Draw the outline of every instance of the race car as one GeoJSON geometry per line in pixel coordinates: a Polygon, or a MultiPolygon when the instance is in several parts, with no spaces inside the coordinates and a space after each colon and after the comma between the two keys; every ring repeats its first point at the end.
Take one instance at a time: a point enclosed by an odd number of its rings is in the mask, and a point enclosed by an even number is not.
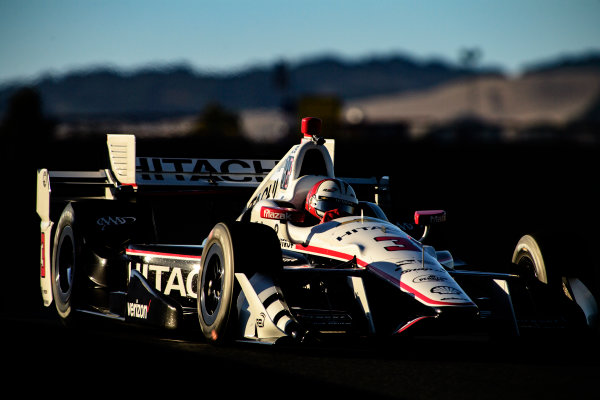
{"type": "Polygon", "coordinates": [[[520,276],[505,272],[478,271],[453,258],[449,251],[439,251],[425,244],[431,227],[446,220],[445,210],[416,210],[414,223],[399,225],[388,220],[379,200],[389,183],[387,178],[338,178],[334,171],[335,141],[322,138],[319,118],[302,119],[302,139],[279,160],[230,159],[226,160],[137,157],[134,135],[107,135],[110,168],[95,172],[38,170],[37,211],[41,221],[41,251],[40,280],[44,306],[49,307],[54,303],[60,319],[67,324],[83,314],[171,329],[199,327],[205,339],[214,344],[233,340],[265,343],[300,342],[343,336],[385,338],[421,333],[431,335],[458,332],[483,332],[493,335],[519,335],[519,326],[512,303],[510,287],[520,276]],[[359,200],[357,193],[370,193],[369,200],[359,200]]]}

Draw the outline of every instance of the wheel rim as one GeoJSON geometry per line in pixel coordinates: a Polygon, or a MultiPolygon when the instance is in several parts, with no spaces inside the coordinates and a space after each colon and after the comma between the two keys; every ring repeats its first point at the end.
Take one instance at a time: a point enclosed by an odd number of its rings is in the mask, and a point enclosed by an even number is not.
{"type": "Polygon", "coordinates": [[[223,285],[223,271],[221,257],[217,254],[213,254],[206,265],[203,288],[204,304],[204,310],[209,316],[213,316],[218,310],[221,300],[223,285]]]}
{"type": "Polygon", "coordinates": [[[536,267],[534,261],[529,253],[524,251],[519,256],[517,264],[526,272],[525,278],[527,282],[538,281],[538,276],[536,267]]]}

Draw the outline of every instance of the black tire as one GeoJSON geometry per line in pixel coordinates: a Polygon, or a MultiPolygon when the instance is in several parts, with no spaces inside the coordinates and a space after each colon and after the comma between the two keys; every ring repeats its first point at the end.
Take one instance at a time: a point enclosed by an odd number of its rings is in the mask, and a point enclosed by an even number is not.
{"type": "Polygon", "coordinates": [[[239,289],[235,281],[235,272],[251,273],[260,271],[275,273],[281,269],[282,261],[281,252],[276,234],[271,228],[261,225],[250,223],[235,223],[231,224],[219,223],[213,228],[203,249],[197,287],[198,289],[197,304],[199,324],[206,339],[212,344],[222,344],[228,342],[235,336],[236,322],[237,316],[235,306],[239,289]]]}
{"type": "Polygon", "coordinates": [[[585,269],[584,264],[590,260],[581,256],[581,249],[564,250],[564,243],[552,238],[563,238],[557,235],[524,235],[516,245],[513,253],[512,262],[517,268],[517,273],[521,276],[522,290],[517,291],[515,309],[518,318],[523,318],[545,327],[567,328],[568,331],[597,330],[597,305],[593,295],[582,282],[582,273],[585,269]]]}
{"type": "Polygon", "coordinates": [[[546,265],[540,246],[535,238],[530,235],[523,235],[520,239],[515,247],[512,259],[512,263],[519,266],[526,279],[544,284],[548,284],[548,277],[546,265]]]}
{"type": "Polygon", "coordinates": [[[56,228],[53,247],[51,270],[53,298],[58,315],[62,322],[66,324],[72,323],[74,319],[74,314],[75,300],[78,294],[79,255],[80,241],[73,208],[69,203],[63,211],[56,228]]]}

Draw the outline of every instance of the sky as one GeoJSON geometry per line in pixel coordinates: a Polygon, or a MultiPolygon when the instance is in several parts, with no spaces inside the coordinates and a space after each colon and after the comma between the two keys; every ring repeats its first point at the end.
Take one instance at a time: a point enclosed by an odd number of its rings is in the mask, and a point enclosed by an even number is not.
{"type": "Polygon", "coordinates": [[[563,55],[576,55],[587,51],[600,50],[600,0],[306,0],[302,1],[274,0],[189,0],[0,0],[0,84],[13,80],[35,79],[47,74],[60,75],[72,70],[106,66],[124,70],[184,63],[200,71],[217,72],[233,72],[252,65],[263,65],[283,60],[292,63],[311,57],[330,53],[353,60],[399,53],[423,60],[437,59],[458,63],[465,49],[479,49],[479,65],[500,67],[514,74],[532,63],[547,61],[563,55]]]}

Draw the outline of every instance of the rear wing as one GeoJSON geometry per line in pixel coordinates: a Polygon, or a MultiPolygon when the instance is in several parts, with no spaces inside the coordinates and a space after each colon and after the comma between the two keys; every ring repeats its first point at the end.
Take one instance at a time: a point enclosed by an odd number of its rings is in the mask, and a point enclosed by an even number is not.
{"type": "Polygon", "coordinates": [[[156,187],[174,186],[182,188],[189,187],[256,187],[276,164],[278,160],[229,159],[162,158],[158,157],[136,157],[135,142],[135,135],[107,135],[107,142],[111,167],[111,175],[118,184],[126,186],[131,186],[135,189],[145,187],[156,187]]]}
{"type": "Polygon", "coordinates": [[[204,186],[221,187],[257,187],[276,164],[278,160],[236,159],[210,159],[176,158],[138,157],[136,161],[136,183],[141,186],[152,187],[177,186],[184,187],[204,186]]]}
{"type": "Polygon", "coordinates": [[[107,147],[110,164],[110,168],[94,171],[50,171],[46,169],[38,169],[37,182],[37,195],[36,210],[42,221],[42,229],[51,226],[50,208],[52,203],[90,199],[100,199],[113,200],[121,197],[128,198],[137,193],[147,191],[160,191],[171,192],[194,191],[201,189],[215,191],[221,188],[256,188],[276,164],[277,160],[231,159],[211,159],[136,157],[136,140],[134,135],[107,135],[107,147]]]}
{"type": "MultiPolygon", "coordinates": [[[[110,168],[94,171],[51,171],[44,169],[38,170],[37,187],[37,212],[43,221],[50,222],[50,196],[52,191],[52,201],[69,201],[85,199],[115,199],[123,195],[128,196],[137,192],[152,191],[192,191],[200,189],[239,188],[257,188],[279,162],[279,160],[251,159],[216,159],[136,157],[136,139],[134,135],[109,135],[106,142],[110,164],[110,168]]],[[[368,188],[370,193],[374,193],[373,201],[379,204],[382,194],[386,193],[389,186],[389,177],[370,178],[341,178],[354,186],[368,188]]],[[[333,158],[333,147],[328,149],[333,158]]]]}
{"type": "Polygon", "coordinates": [[[169,187],[174,187],[179,190],[193,189],[201,187],[256,187],[276,164],[278,160],[234,159],[205,159],[181,158],[136,157],[136,140],[134,135],[107,135],[107,149],[111,168],[95,171],[50,171],[43,169],[38,172],[38,199],[45,191],[50,192],[50,185],[57,191],[52,197],[65,197],[72,200],[94,198],[113,199],[121,193],[129,193],[141,190],[165,190],[169,187]],[[44,180],[48,185],[43,185],[44,180]]]}

